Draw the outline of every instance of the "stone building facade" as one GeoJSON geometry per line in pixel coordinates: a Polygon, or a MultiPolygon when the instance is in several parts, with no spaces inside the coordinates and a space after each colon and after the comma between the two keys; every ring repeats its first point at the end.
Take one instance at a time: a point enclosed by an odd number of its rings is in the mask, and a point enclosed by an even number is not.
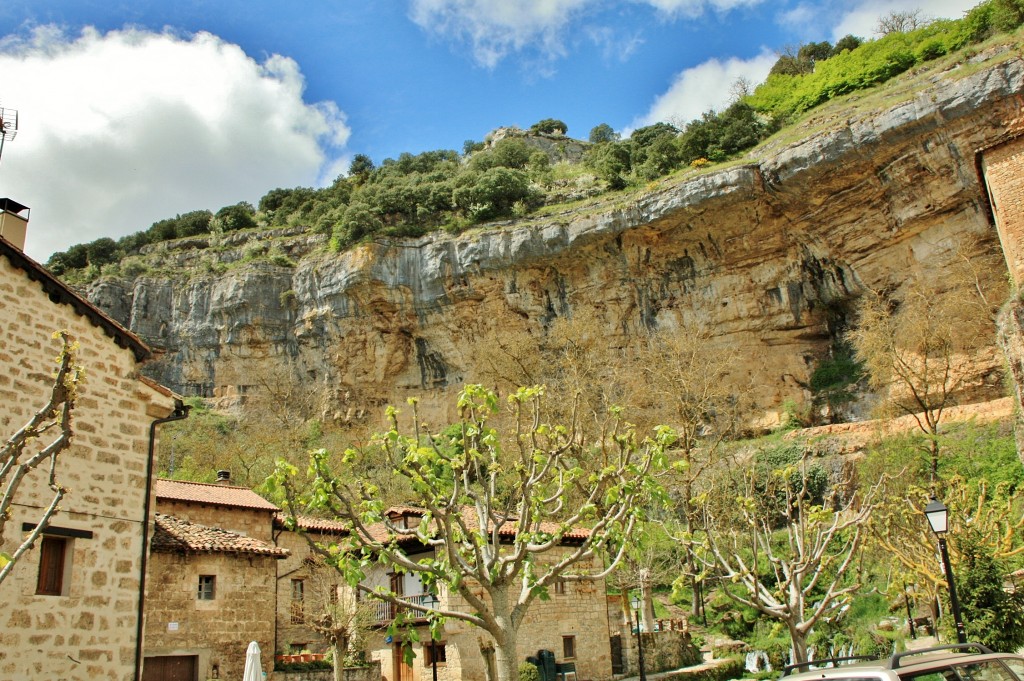
{"type": "Polygon", "coordinates": [[[231,485],[227,474],[218,485],[158,479],[155,483],[156,523],[147,583],[144,681],[151,679],[240,678],[244,669],[246,649],[250,641],[258,642],[265,671],[272,673],[275,642],[276,575],[278,561],[287,557],[288,552],[272,543],[272,521],[278,509],[251,490],[231,485]]]}
{"type": "MultiPolygon", "coordinates": [[[[574,663],[579,679],[602,681],[612,678],[611,637],[613,632],[609,620],[605,580],[597,579],[585,581],[562,581],[549,588],[549,600],[535,599],[519,631],[516,658],[522,661],[542,650],[551,650],[557,663],[574,663]]],[[[372,658],[381,664],[382,678],[388,681],[428,681],[433,678],[435,652],[426,619],[416,624],[418,642],[412,642],[410,637],[388,634],[387,627],[395,617],[394,607],[379,603],[375,624],[367,638],[367,646],[372,658]],[[405,660],[405,646],[412,646],[413,657],[411,665],[405,660]]],[[[449,619],[445,622],[442,639],[436,645],[438,681],[483,681],[489,676],[485,667],[491,666],[489,678],[496,678],[494,646],[488,633],[461,620],[449,619]]],[[[440,609],[469,611],[471,607],[458,593],[442,588],[435,594],[427,593],[416,576],[407,574],[396,575],[383,567],[367,574],[364,584],[369,587],[380,585],[394,590],[410,601],[429,601],[435,598],[440,609]]],[[[424,549],[408,538],[402,540],[403,549],[415,561],[424,549]]],[[[553,549],[546,559],[557,560],[562,552],[572,550],[567,546],[553,549]]],[[[577,564],[585,572],[587,564],[577,564]]]]}
{"type": "Polygon", "coordinates": [[[284,518],[279,516],[274,522],[274,544],[288,551],[289,555],[277,564],[277,619],[275,652],[286,654],[307,650],[314,653],[326,653],[329,646],[327,639],[310,624],[325,613],[334,610],[342,580],[334,569],[324,564],[310,546],[308,539],[325,545],[335,541],[345,532],[343,525],[332,521],[303,517],[296,518],[301,532],[286,530],[284,518]]]}
{"type": "MultiPolygon", "coordinates": [[[[1019,288],[1024,281],[1024,133],[1017,137],[982,152],[979,160],[997,229],[1008,268],[1015,287],[1019,288]]],[[[1017,127],[1024,127],[1024,121],[1019,121],[1017,127]]]]}
{"type": "MultiPolygon", "coordinates": [[[[25,424],[48,397],[53,381],[54,360],[62,348],[52,335],[63,328],[79,343],[78,362],[86,370],[72,418],[74,436],[70,448],[60,454],[56,470],[58,482],[69,489],[44,536],[48,554],[63,561],[48,594],[41,593],[39,576],[43,541],[23,556],[0,589],[0,678],[120,680],[133,679],[141,662],[140,619],[145,537],[149,534],[146,514],[151,426],[181,405],[170,392],[141,377],[138,369],[152,354],[143,342],[71,290],[21,251],[20,247],[0,237],[0,425],[4,440],[25,424]]],[[[30,474],[16,496],[0,547],[8,553],[37,522],[51,496],[44,470],[30,474]]]]}

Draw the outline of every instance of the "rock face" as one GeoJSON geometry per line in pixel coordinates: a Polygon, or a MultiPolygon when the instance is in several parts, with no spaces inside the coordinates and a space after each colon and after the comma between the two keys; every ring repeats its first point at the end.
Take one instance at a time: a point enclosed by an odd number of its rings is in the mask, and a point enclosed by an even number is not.
{"type": "MultiPolygon", "coordinates": [[[[758,405],[769,411],[787,398],[805,402],[808,375],[828,347],[830,314],[866,289],[896,288],[909,272],[935,266],[959,242],[970,242],[974,258],[1000,252],[975,155],[1022,120],[1024,59],[1006,55],[935,77],[897,103],[862,103],[823,109],[798,142],[772,141],[740,165],[674,177],[632,197],[617,196],[576,211],[493,226],[460,236],[437,233],[416,240],[368,243],[344,254],[327,254],[316,237],[271,235],[298,264],[293,268],[268,265],[237,266],[221,274],[201,274],[202,263],[239,258],[239,247],[166,249],[166,257],[192,275],[102,281],[91,288],[91,299],[167,354],[150,368],[154,378],[180,392],[225,398],[247,393],[270,371],[290,377],[327,396],[330,412],[351,416],[414,393],[433,419],[448,417],[454,391],[479,374],[479,349],[516,330],[541,334],[554,319],[585,311],[600,322],[611,345],[626,345],[645,329],[677,329],[697,321],[713,329],[718,341],[738,345],[747,361],[736,370],[750,376],[758,405]]],[[[994,351],[978,362],[978,393],[1001,393],[998,363],[994,351]]],[[[1005,298],[1005,270],[980,272],[980,286],[998,302],[1005,298]]]]}

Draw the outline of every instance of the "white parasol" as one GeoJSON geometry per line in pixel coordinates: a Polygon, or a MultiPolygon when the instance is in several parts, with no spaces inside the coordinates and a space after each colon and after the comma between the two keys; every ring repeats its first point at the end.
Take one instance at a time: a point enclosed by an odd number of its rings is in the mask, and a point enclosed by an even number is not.
{"type": "Polygon", "coordinates": [[[249,645],[246,654],[246,660],[243,677],[243,681],[263,681],[263,676],[261,662],[261,651],[256,641],[252,641],[249,645]]]}

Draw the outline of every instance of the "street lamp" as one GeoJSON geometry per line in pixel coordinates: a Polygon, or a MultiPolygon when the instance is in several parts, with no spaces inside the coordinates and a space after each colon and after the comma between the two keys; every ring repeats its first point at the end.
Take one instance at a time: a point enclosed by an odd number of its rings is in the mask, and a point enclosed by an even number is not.
{"type": "Polygon", "coordinates": [[[631,599],[631,604],[636,614],[637,637],[638,649],[639,681],[646,681],[646,677],[644,665],[643,648],[641,632],[641,626],[640,609],[643,602],[639,596],[633,595],[631,599]]]}
{"type": "Polygon", "coordinates": [[[940,553],[949,590],[951,608],[954,619],[958,643],[962,644],[967,642],[966,634],[958,600],[946,542],[944,536],[948,530],[948,509],[944,504],[933,497],[925,507],[924,511],[931,529],[938,538],[940,553]]]}

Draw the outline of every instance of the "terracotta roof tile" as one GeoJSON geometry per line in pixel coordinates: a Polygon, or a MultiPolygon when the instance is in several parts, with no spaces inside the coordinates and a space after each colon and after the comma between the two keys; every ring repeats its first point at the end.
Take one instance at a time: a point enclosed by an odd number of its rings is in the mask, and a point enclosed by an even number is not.
{"type": "Polygon", "coordinates": [[[289,551],[266,542],[233,532],[194,523],[161,513],[155,513],[155,529],[152,541],[153,552],[172,553],[232,553],[262,555],[284,558],[290,555],[289,551]]]}
{"type": "Polygon", "coordinates": [[[249,488],[218,484],[200,483],[161,479],[157,479],[155,485],[156,498],[161,499],[200,503],[230,507],[245,508],[257,510],[278,511],[278,507],[258,495],[249,488]]]}
{"type": "MultiPolygon", "coordinates": [[[[338,534],[348,534],[348,528],[346,524],[336,521],[308,516],[296,516],[297,524],[301,529],[320,532],[338,534]]],[[[283,528],[286,520],[288,516],[282,513],[278,513],[274,518],[274,523],[276,527],[283,528]]]]}

